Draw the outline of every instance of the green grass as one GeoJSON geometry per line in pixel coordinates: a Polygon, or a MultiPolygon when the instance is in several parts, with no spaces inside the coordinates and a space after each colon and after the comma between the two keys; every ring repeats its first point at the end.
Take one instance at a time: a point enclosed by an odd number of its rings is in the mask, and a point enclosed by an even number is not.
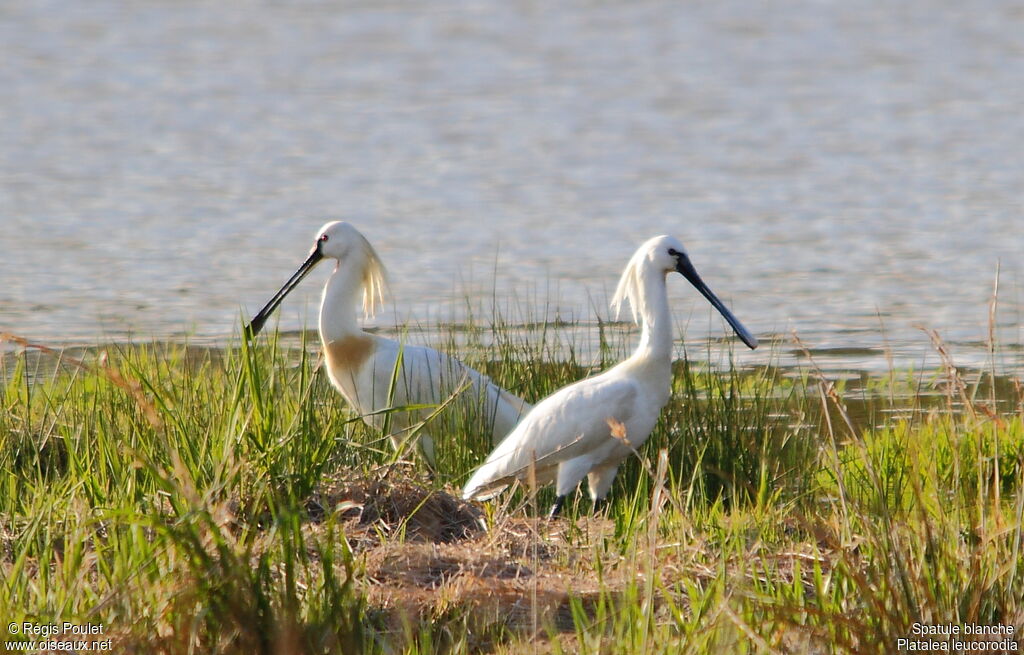
{"type": "MultiPolygon", "coordinates": [[[[310,499],[337,475],[398,476],[454,492],[489,451],[477,421],[456,416],[445,434],[435,434],[439,464],[428,481],[423,462],[397,466],[390,443],[351,414],[318,369],[315,344],[272,336],[256,345],[206,349],[179,344],[112,345],[68,355],[30,346],[0,360],[0,554],[2,623],[102,623],[117,652],[210,653],[416,653],[525,652],[646,653],[791,652],[888,653],[917,624],[1007,624],[1024,630],[1024,560],[1021,556],[1024,459],[1024,398],[1012,379],[981,375],[969,385],[952,369],[915,374],[901,372],[834,386],[810,362],[805,370],[711,368],[702,357],[682,358],[676,365],[672,399],[650,439],[618,473],[607,521],[592,521],[582,493],[555,527],[533,519],[552,499],[551,490],[519,490],[483,508],[490,532],[460,544],[418,548],[402,529],[354,538],[348,508],[327,506],[315,517],[310,499]],[[397,612],[405,587],[381,583],[380,560],[410,562],[413,553],[428,560],[432,583],[410,591],[409,612],[397,612]],[[452,563],[460,560],[525,566],[521,577],[492,577],[452,563]],[[434,575],[442,555],[450,576],[434,575]],[[949,395],[933,393],[941,378],[949,395]],[[381,589],[399,594],[384,603],[381,589]]],[[[515,326],[498,319],[443,329],[437,344],[531,401],[622,358],[636,336],[619,324],[565,327],[539,322],[515,326]],[[596,353],[574,343],[573,333],[596,330],[596,353]]]]}

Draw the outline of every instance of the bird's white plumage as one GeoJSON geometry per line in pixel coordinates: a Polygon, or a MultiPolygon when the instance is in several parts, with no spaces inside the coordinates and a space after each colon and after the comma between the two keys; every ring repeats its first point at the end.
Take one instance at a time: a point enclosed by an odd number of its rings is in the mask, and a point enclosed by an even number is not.
{"type": "Polygon", "coordinates": [[[435,457],[432,433],[439,429],[450,429],[454,427],[449,419],[455,416],[490,431],[494,444],[510,432],[530,407],[526,402],[498,386],[486,376],[457,360],[431,348],[407,344],[375,335],[367,335],[372,341],[372,353],[362,365],[355,367],[340,365],[328,355],[326,368],[331,382],[366,423],[380,430],[389,422],[389,436],[397,448],[415,426],[435,413],[436,407],[458,393],[454,400],[459,407],[459,412],[450,412],[437,417],[419,433],[424,453],[433,464],[435,457]],[[395,364],[401,351],[402,362],[392,392],[395,364]],[[382,413],[385,408],[400,408],[422,405],[427,407],[382,413]]]}
{"type": "Polygon", "coordinates": [[[591,470],[606,460],[616,458],[620,460],[629,454],[630,448],[621,441],[612,438],[608,418],[625,424],[628,434],[652,429],[649,419],[660,407],[648,408],[642,400],[644,388],[614,368],[603,374],[563,388],[543,400],[492,453],[466,486],[464,494],[468,498],[488,498],[514,480],[525,478],[533,462],[538,484],[558,483],[558,494],[562,495],[570,490],[591,470]],[[580,472],[570,474],[578,467],[580,472]]]}
{"type": "MultiPolygon", "coordinates": [[[[367,424],[380,428],[389,423],[391,440],[398,446],[413,427],[434,413],[437,406],[449,401],[455,393],[454,402],[460,405],[460,417],[477,418],[496,443],[508,434],[530,407],[525,401],[494,384],[489,378],[454,358],[427,347],[407,344],[365,332],[357,321],[355,304],[361,298],[364,315],[371,315],[382,302],[387,273],[375,250],[360,232],[347,222],[337,221],[324,225],[319,232],[309,260],[250,324],[256,332],[280,301],[321,258],[333,259],[338,263],[323,290],[319,320],[319,331],[325,355],[325,364],[332,383],[367,424]],[[401,412],[393,408],[427,406],[401,412]],[[396,374],[396,363],[401,352],[401,365],[396,374]]],[[[425,456],[434,463],[434,447],[429,424],[419,434],[425,456]]]]}
{"type": "MultiPolygon", "coordinates": [[[[515,480],[526,479],[532,464],[538,484],[555,483],[558,497],[566,496],[586,475],[593,500],[602,499],[607,494],[620,462],[647,439],[670,396],[672,335],[666,288],[667,272],[678,270],[702,285],[689,263],[682,245],[673,237],[661,236],[649,240],[636,251],[621,276],[612,304],[618,312],[627,300],[635,318],[644,326],[640,343],[632,356],[602,374],[569,385],[544,398],[494,450],[465,485],[463,495],[466,499],[491,497],[515,480]]],[[[728,312],[726,317],[734,327],[756,345],[755,341],[728,312]]]]}

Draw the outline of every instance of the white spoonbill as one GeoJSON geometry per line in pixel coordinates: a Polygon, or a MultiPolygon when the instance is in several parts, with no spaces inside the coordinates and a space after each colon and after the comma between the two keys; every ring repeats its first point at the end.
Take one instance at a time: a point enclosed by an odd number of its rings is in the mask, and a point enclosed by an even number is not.
{"type": "MultiPolygon", "coordinates": [[[[381,430],[385,423],[383,410],[410,405],[439,405],[460,389],[462,406],[485,412],[484,417],[494,444],[506,436],[531,407],[521,399],[496,385],[487,377],[457,360],[428,347],[405,344],[363,331],[357,321],[355,306],[357,297],[361,295],[364,313],[369,316],[382,301],[386,277],[384,267],[372,246],[356,228],[344,221],[327,222],[320,230],[308,258],[284,285],[254,317],[245,329],[246,334],[255,337],[284,298],[322,259],[336,259],[336,268],[324,287],[319,317],[319,331],[330,381],[367,424],[381,430]],[[391,399],[389,395],[400,351],[401,363],[391,399]]],[[[390,437],[396,449],[409,434],[411,429],[432,412],[428,410],[391,412],[390,437]]],[[[426,427],[420,434],[420,445],[429,463],[435,464],[434,445],[426,427]]]]}
{"type": "Polygon", "coordinates": [[[467,483],[462,493],[466,500],[491,498],[516,479],[525,480],[532,462],[538,484],[555,483],[557,497],[549,516],[557,516],[567,496],[586,475],[596,511],[603,504],[621,462],[647,439],[671,393],[672,321],[667,299],[666,278],[670,271],[680,272],[727,320],[741,340],[753,350],[758,342],[699,277],[680,241],[670,236],[657,236],[641,245],[625,268],[610,305],[619,314],[626,299],[630,304],[634,320],[642,323],[642,337],[634,354],[604,373],[566,386],[540,401],[503,442],[498,445],[467,483]],[[612,435],[612,426],[624,425],[629,445],[612,435]]]}

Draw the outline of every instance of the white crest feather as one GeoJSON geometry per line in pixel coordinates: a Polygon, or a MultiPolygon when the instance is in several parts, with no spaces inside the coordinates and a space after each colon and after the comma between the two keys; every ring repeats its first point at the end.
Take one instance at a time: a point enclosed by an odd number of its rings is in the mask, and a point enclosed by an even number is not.
{"type": "Polygon", "coordinates": [[[388,284],[387,273],[383,263],[370,243],[361,233],[356,232],[359,238],[364,259],[361,278],[362,290],[362,303],[365,318],[375,315],[376,311],[383,303],[384,291],[388,284]]]}
{"type": "Polygon", "coordinates": [[[641,289],[641,269],[648,253],[644,247],[635,252],[629,261],[619,280],[615,293],[610,303],[616,319],[621,317],[624,302],[628,300],[634,323],[638,324],[640,315],[640,303],[642,298],[641,289]]]}

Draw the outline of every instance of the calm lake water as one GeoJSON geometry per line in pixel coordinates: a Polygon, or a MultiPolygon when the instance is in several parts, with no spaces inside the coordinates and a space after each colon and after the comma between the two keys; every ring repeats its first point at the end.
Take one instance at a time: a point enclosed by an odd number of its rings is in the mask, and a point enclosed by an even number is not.
{"type": "MultiPolygon", "coordinates": [[[[488,306],[493,295],[515,320],[603,318],[619,272],[637,245],[654,234],[671,233],[682,239],[706,280],[762,339],[797,331],[828,369],[885,369],[887,348],[899,367],[935,364],[919,324],[938,329],[964,366],[985,363],[989,296],[1001,261],[999,328],[1003,369],[1022,370],[1024,243],[1024,10],[1018,2],[637,2],[355,2],[240,0],[21,0],[0,7],[0,328],[53,345],[154,338],[227,342],[241,317],[259,308],[302,261],[321,222],[340,217],[354,222],[379,249],[393,276],[393,303],[373,323],[460,321],[467,303],[488,306]]],[[[679,276],[669,286],[682,337],[696,345],[725,327],[679,276]]],[[[279,315],[282,328],[312,327],[326,265],[289,298],[279,315]]],[[[768,361],[771,348],[738,355],[745,364],[768,361]]],[[[785,361],[794,346],[784,342],[775,351],[785,361]]]]}

